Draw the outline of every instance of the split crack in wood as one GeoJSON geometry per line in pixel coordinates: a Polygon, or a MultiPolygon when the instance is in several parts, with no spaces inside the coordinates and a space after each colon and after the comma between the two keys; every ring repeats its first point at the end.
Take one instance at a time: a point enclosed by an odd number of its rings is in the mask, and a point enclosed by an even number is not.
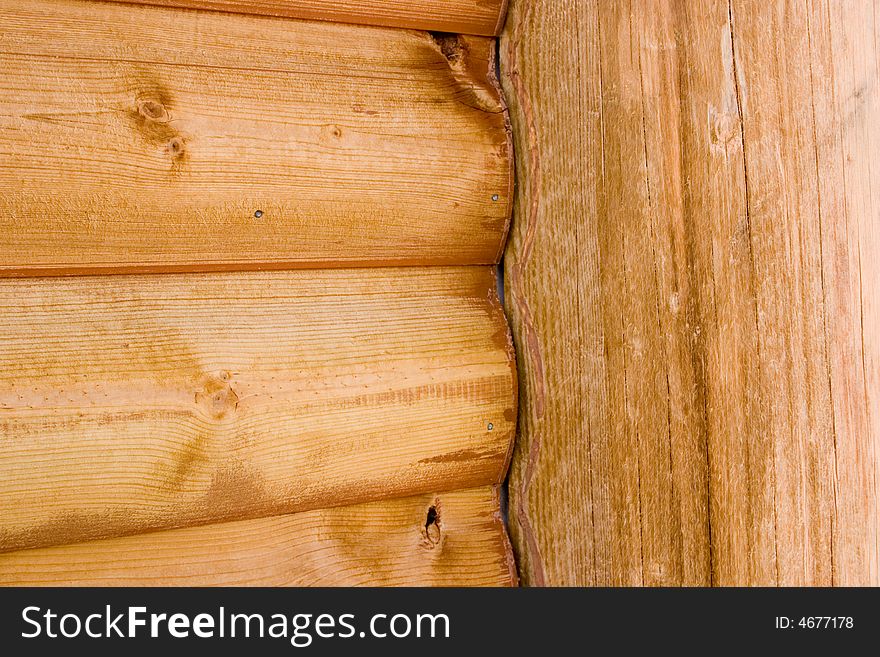
{"type": "Polygon", "coordinates": [[[438,508],[438,505],[435,501],[435,504],[431,505],[428,510],[425,525],[425,535],[432,547],[440,542],[441,536],[440,520],[438,508]]]}

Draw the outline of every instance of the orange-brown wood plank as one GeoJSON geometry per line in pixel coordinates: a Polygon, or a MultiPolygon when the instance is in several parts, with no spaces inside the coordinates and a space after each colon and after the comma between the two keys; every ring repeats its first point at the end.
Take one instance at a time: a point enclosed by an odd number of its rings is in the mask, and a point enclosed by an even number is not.
{"type": "Polygon", "coordinates": [[[501,44],[501,69],[517,145],[518,189],[512,236],[505,259],[507,303],[519,351],[522,408],[519,438],[511,472],[511,529],[524,583],[558,585],[876,585],[878,581],[878,438],[880,434],[880,189],[880,90],[876,9],[870,0],[846,2],[572,2],[513,0],[501,44]]]}
{"type": "Polygon", "coordinates": [[[789,585],[880,585],[878,493],[880,466],[880,186],[877,163],[880,154],[880,24],[876,23],[877,4],[868,0],[841,2],[822,0],[788,7],[772,2],[758,12],[750,2],[732,0],[729,15],[734,61],[738,78],[753,279],[762,399],[760,420],[773,470],[769,485],[774,514],[766,521],[775,569],[767,579],[789,585]]]}
{"type": "Polygon", "coordinates": [[[396,27],[488,36],[497,35],[503,22],[507,0],[122,0],[131,3],[214,10],[238,13],[247,13],[281,17],[396,27]]]}
{"type": "Polygon", "coordinates": [[[425,32],[110,3],[64,0],[0,1],[0,68],[3,72],[0,119],[0,275],[292,268],[374,264],[488,264],[498,261],[509,214],[511,166],[505,115],[493,77],[493,41],[480,37],[437,37],[425,32]]]}
{"type": "Polygon", "coordinates": [[[504,478],[515,420],[515,375],[505,319],[495,294],[494,270],[488,267],[462,267],[48,278],[0,279],[0,551],[75,542],[174,527],[272,515],[439,490],[489,485],[504,478]]]}
{"type": "Polygon", "coordinates": [[[501,518],[496,488],[491,487],[438,493],[274,517],[209,525],[68,545],[0,554],[0,586],[508,586],[516,583],[515,565],[501,518]]]}

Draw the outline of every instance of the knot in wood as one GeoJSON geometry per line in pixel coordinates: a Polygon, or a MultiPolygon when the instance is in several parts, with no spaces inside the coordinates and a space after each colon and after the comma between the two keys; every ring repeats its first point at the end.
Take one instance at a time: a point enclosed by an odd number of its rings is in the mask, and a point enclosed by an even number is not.
{"type": "Polygon", "coordinates": [[[222,372],[219,379],[210,379],[205,385],[204,389],[195,395],[196,402],[213,418],[220,419],[237,408],[239,400],[238,394],[232,389],[229,372],[222,372]]]}
{"type": "Polygon", "coordinates": [[[163,104],[154,100],[146,99],[138,102],[138,113],[145,118],[154,121],[163,123],[169,120],[168,112],[163,104]]]}

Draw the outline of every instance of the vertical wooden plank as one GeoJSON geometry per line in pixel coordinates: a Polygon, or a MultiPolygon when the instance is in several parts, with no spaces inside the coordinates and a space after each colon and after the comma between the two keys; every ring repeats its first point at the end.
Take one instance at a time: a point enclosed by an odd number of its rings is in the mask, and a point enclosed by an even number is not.
{"type": "MultiPolygon", "coordinates": [[[[638,34],[631,18],[631,8],[624,3],[599,4],[599,39],[601,92],[602,162],[603,179],[598,191],[598,215],[620,217],[621,221],[597,222],[598,248],[601,259],[598,280],[580,277],[579,284],[599,286],[601,307],[618,298],[622,313],[602,313],[609,412],[613,420],[610,440],[612,504],[616,519],[615,553],[621,560],[619,578],[612,578],[614,584],[643,584],[651,566],[663,567],[652,562],[653,546],[669,545],[669,512],[664,503],[670,501],[669,467],[659,471],[655,440],[664,441],[658,421],[667,417],[665,386],[661,400],[654,362],[658,356],[656,290],[653,260],[645,257],[651,251],[648,208],[650,191],[647,182],[639,62],[638,34]]],[[[675,558],[668,549],[666,555],[675,558]]]]}
{"type": "Polygon", "coordinates": [[[775,581],[775,532],[772,493],[773,460],[768,459],[758,384],[760,367],[752,269],[752,250],[747,211],[746,167],[743,155],[738,86],[733,55],[728,5],[716,2],[679,5],[676,22],[681,34],[674,47],[680,59],[681,175],[683,182],[686,252],[682,265],[688,273],[689,285],[681,299],[688,314],[685,328],[691,340],[708,469],[709,543],[712,567],[709,582],[718,584],[775,581]]]}
{"type": "MultiPolygon", "coordinates": [[[[685,157],[680,137],[688,117],[683,117],[680,102],[683,68],[676,46],[679,18],[677,9],[670,3],[633,3],[633,27],[635,31],[642,117],[646,203],[643,224],[634,231],[644,235],[637,260],[648,273],[643,286],[653,293],[645,298],[646,323],[656,335],[650,348],[651,367],[655,377],[654,422],[664,440],[656,448],[656,461],[668,460],[668,473],[662,472],[658,493],[664,500],[668,494],[665,533],[653,536],[651,550],[655,563],[669,562],[680,570],[670,570],[665,578],[653,578],[656,583],[706,584],[710,571],[708,504],[705,493],[708,489],[708,465],[706,455],[705,388],[700,384],[703,365],[694,355],[694,345],[701,337],[692,330],[698,308],[691,302],[693,283],[687,263],[692,257],[690,214],[686,212],[687,180],[680,164],[685,157]],[[667,544],[673,546],[674,560],[664,556],[667,544]]],[[[642,367],[636,367],[633,374],[638,378],[642,367]]]]}
{"type": "MultiPolygon", "coordinates": [[[[809,45],[806,8],[795,3],[771,3],[764,11],[755,11],[750,3],[731,3],[729,13],[746,166],[747,211],[754,278],[758,342],[759,381],[766,446],[762,452],[773,465],[772,503],[775,507],[775,579],[780,583],[799,585],[831,584],[832,561],[831,538],[834,446],[824,330],[820,223],[812,93],[809,45]]],[[[759,583],[767,580],[766,574],[755,579],[759,583]]]]}
{"type": "Polygon", "coordinates": [[[664,162],[679,160],[665,145],[678,136],[662,102],[676,95],[677,73],[666,41],[672,39],[672,16],[664,5],[651,6],[581,3],[560,6],[552,1],[529,8],[514,2],[502,48],[503,70],[517,138],[520,182],[516,222],[507,256],[509,310],[521,345],[522,389],[521,437],[512,477],[513,529],[527,583],[666,584],[707,582],[709,568],[705,445],[694,400],[693,365],[675,291],[686,271],[681,264],[680,187],[665,178],[664,162]]]}
{"type": "Polygon", "coordinates": [[[837,3],[831,0],[811,2],[806,15],[813,124],[821,257],[828,386],[830,391],[834,434],[833,574],[835,583],[845,585],[877,582],[880,523],[878,519],[878,458],[880,451],[880,271],[876,257],[880,250],[880,193],[877,159],[880,152],[880,92],[878,88],[878,60],[880,56],[877,6],[868,2],[837,3]]]}
{"type": "MultiPolygon", "coordinates": [[[[596,286],[579,289],[571,277],[573,266],[596,267],[596,234],[593,224],[577,221],[548,222],[543,197],[550,196],[563,216],[595,215],[597,202],[595,190],[601,166],[599,149],[586,149],[586,143],[600,143],[597,35],[595,13],[579,3],[514,2],[501,44],[502,74],[517,146],[518,207],[505,262],[507,303],[518,344],[520,376],[528,380],[521,388],[520,429],[511,478],[511,530],[524,583],[542,585],[560,582],[607,583],[605,567],[615,560],[610,549],[611,528],[607,511],[611,494],[606,477],[592,484],[593,445],[605,443],[606,427],[604,359],[594,357],[601,344],[596,286]],[[577,158],[553,150],[553,135],[564,138],[575,150],[577,158]],[[547,509],[564,509],[565,522],[556,522],[547,509]],[[544,55],[543,50],[554,37],[561,45],[544,55]],[[566,108],[567,113],[551,111],[556,104],[566,108]],[[555,336],[538,331],[549,326],[555,336]],[[582,29],[584,39],[573,38],[582,29]],[[572,269],[559,265],[571,262],[572,269]]],[[[594,456],[604,461],[593,465],[600,473],[607,459],[606,450],[597,449],[594,456]]]]}
{"type": "Polygon", "coordinates": [[[507,302],[521,356],[520,438],[511,473],[512,532],[526,584],[869,584],[877,582],[878,310],[878,191],[874,162],[880,152],[875,11],[870,2],[793,4],[786,2],[527,2],[513,1],[501,46],[503,80],[514,122],[520,184],[507,260],[507,302]]]}

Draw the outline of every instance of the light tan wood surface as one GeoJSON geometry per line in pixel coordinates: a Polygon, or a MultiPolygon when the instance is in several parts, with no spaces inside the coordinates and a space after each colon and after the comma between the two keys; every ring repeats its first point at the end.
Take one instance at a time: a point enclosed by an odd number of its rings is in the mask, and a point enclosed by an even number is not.
{"type": "Polygon", "coordinates": [[[338,508],[308,511],[290,515],[165,531],[77,544],[0,554],[0,586],[510,586],[516,583],[515,565],[500,514],[497,490],[492,487],[439,493],[338,508]]]}
{"type": "Polygon", "coordinates": [[[239,13],[248,13],[291,18],[387,26],[489,36],[497,35],[503,22],[506,0],[122,0],[130,3],[216,10],[239,13]]]}
{"type": "Polygon", "coordinates": [[[515,371],[506,323],[495,293],[494,270],[490,267],[377,269],[289,272],[4,279],[0,288],[0,551],[75,542],[166,528],[269,515],[500,482],[506,470],[516,415],[515,371]]]}
{"type": "Polygon", "coordinates": [[[493,41],[479,37],[436,36],[423,32],[136,5],[66,0],[0,1],[0,68],[3,72],[0,123],[0,275],[295,268],[387,264],[486,264],[498,261],[507,225],[512,181],[506,118],[494,80],[493,41]]]}
{"type": "Polygon", "coordinates": [[[877,457],[880,434],[880,228],[878,37],[872,2],[603,2],[512,1],[501,45],[502,74],[517,145],[518,190],[511,243],[507,251],[505,292],[520,356],[521,425],[511,476],[511,528],[524,582],[533,585],[841,585],[878,583],[877,457]]]}

